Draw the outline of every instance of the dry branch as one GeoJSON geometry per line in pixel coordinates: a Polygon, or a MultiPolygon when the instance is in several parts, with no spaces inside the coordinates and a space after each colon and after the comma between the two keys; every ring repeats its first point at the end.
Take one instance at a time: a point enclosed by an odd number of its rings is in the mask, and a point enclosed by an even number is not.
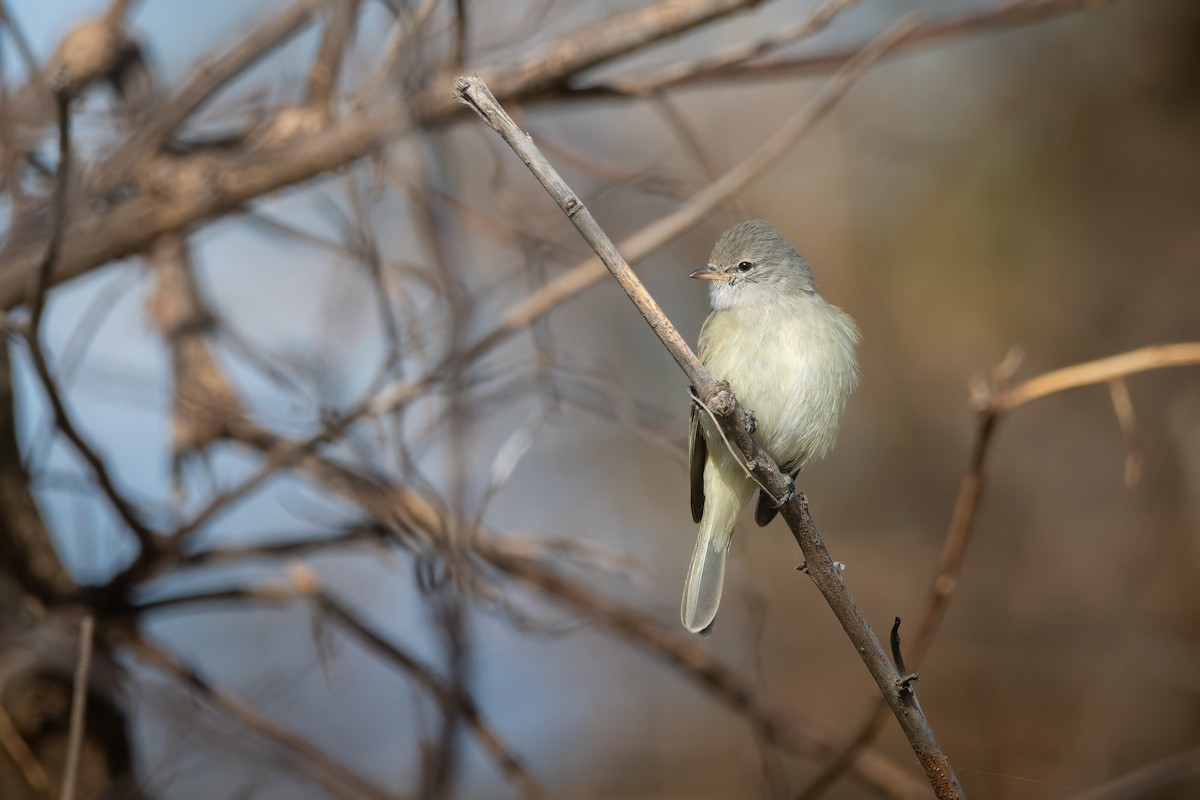
{"type": "MultiPolygon", "coordinates": [[[[766,59],[736,59],[731,63],[710,69],[705,62],[697,62],[691,70],[675,69],[647,79],[615,80],[589,84],[576,90],[576,96],[639,94],[656,83],[673,86],[705,83],[793,77],[836,70],[854,59],[869,42],[864,41],[822,53],[788,58],[766,59]]],[[[1011,0],[1007,3],[948,20],[935,20],[922,24],[902,43],[892,51],[893,56],[924,51],[938,45],[959,41],[969,36],[1010,29],[1038,23],[1071,13],[1095,9],[1106,4],[1106,0],[1011,0]]]]}
{"type": "MultiPolygon", "coordinates": [[[[958,584],[958,578],[979,510],[985,483],[985,468],[996,427],[1001,417],[1039,398],[1091,385],[1123,383],[1128,376],[1153,369],[1200,364],[1200,342],[1152,346],[1048,372],[1009,388],[1010,379],[1020,360],[1011,353],[993,372],[991,385],[982,387],[973,403],[978,413],[978,420],[967,469],[962,479],[943,544],[936,572],[930,584],[910,652],[910,663],[919,666],[939,627],[958,584]]],[[[861,752],[878,737],[886,719],[887,705],[877,701],[871,713],[852,738],[848,747],[836,755],[798,795],[801,800],[815,800],[831,787],[861,752]]],[[[1124,431],[1134,415],[1126,390],[1124,412],[1120,400],[1113,400],[1124,431]]]]}
{"type": "Polygon", "coordinates": [[[115,510],[146,552],[153,550],[157,543],[155,534],[141,519],[138,512],[119,491],[103,459],[84,438],[66,406],[53,375],[42,344],[44,312],[50,281],[62,252],[68,220],[69,195],[73,168],[70,99],[64,89],[56,92],[58,126],[58,163],[51,216],[49,243],[36,269],[25,278],[33,277],[29,295],[30,311],[28,342],[31,359],[54,416],[55,424],[88,465],[101,489],[115,510]]]}
{"type": "Polygon", "coordinates": [[[146,664],[177,680],[206,702],[236,720],[248,730],[277,745],[292,755],[297,766],[339,798],[360,797],[370,800],[394,800],[389,793],[368,782],[302,738],[260,715],[246,703],[216,688],[193,669],[162,648],[148,641],[138,639],[125,643],[126,647],[146,664]]]}
{"type": "Polygon", "coordinates": [[[87,698],[88,682],[93,646],[94,617],[86,614],[81,621],[79,631],[79,643],[77,663],[73,683],[72,699],[69,725],[67,753],[63,779],[60,787],[59,800],[74,800],[81,752],[83,744],[87,698]]]}
{"type": "MultiPolygon", "coordinates": [[[[613,243],[579,199],[502,108],[480,78],[458,78],[458,95],[500,134],[542,184],[620,284],[692,383],[697,396],[712,410],[720,428],[738,447],[754,477],[772,496],[786,497],[790,482],[751,435],[746,414],[737,403],[727,385],[715,381],[639,281],[613,243]]],[[[960,798],[963,791],[912,693],[904,690],[904,678],[898,674],[853,599],[814,526],[803,495],[793,497],[781,509],[807,560],[808,573],[845,629],[891,707],[939,798],[960,798]]],[[[912,29],[909,21],[873,44],[862,56],[865,68],[912,29]]]]}

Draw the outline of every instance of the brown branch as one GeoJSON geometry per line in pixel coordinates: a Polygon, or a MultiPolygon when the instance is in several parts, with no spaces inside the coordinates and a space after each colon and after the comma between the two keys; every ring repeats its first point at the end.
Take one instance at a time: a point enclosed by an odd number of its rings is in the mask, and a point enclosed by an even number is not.
{"type": "Polygon", "coordinates": [[[1200,364],[1200,341],[1149,346],[1129,352],[1052,371],[1026,381],[1002,392],[989,402],[998,413],[1005,413],[1040,398],[1072,389],[1103,383],[1153,369],[1200,364]]]}
{"type": "Polygon", "coordinates": [[[533,52],[515,64],[501,69],[481,72],[480,76],[492,89],[497,96],[503,98],[518,92],[532,94],[555,87],[569,76],[600,65],[653,43],[670,38],[710,22],[753,7],[761,0],[660,0],[653,4],[599,19],[572,35],[533,52]]]}
{"type": "MultiPolygon", "coordinates": [[[[757,58],[824,30],[837,16],[861,0],[826,0],[823,4],[814,9],[807,18],[772,34],[758,41],[742,44],[691,63],[680,63],[643,78],[617,79],[604,84],[604,88],[623,95],[643,95],[706,76],[711,76],[729,68],[757,58]]],[[[855,53],[864,48],[861,44],[855,53]]]]}
{"type": "MultiPolygon", "coordinates": [[[[416,127],[443,124],[462,111],[443,82],[435,82],[404,110],[349,116],[323,132],[244,152],[197,155],[192,170],[173,168],[155,192],[143,192],[118,206],[94,208],[79,214],[59,257],[54,279],[67,280],[110,261],[139,252],[160,235],[238,210],[251,200],[290,185],[316,178],[373,152],[384,142],[416,127]]],[[[661,0],[651,5],[595,21],[511,64],[482,72],[501,99],[530,96],[561,83],[571,75],[752,6],[755,0],[661,0]]],[[[140,160],[156,157],[159,146],[186,118],[250,64],[267,54],[312,18],[317,0],[303,0],[256,30],[228,52],[196,67],[189,82],[97,170],[109,182],[127,180],[140,160]]],[[[45,230],[34,223],[17,225],[0,252],[0,308],[12,308],[23,300],[28,278],[44,251],[45,230]]]]}
{"type": "Polygon", "coordinates": [[[50,797],[51,786],[49,776],[35,754],[22,736],[20,731],[4,706],[0,704],[0,745],[17,766],[29,787],[41,796],[50,797]]]}
{"type": "Polygon", "coordinates": [[[0,342],[0,570],[12,576],[23,590],[45,604],[67,596],[76,591],[77,585],[63,565],[31,491],[29,475],[23,463],[16,433],[16,416],[8,342],[0,342]]]}
{"type": "Polygon", "coordinates": [[[454,50],[451,59],[451,67],[455,70],[461,69],[466,63],[469,38],[469,18],[466,0],[454,0],[455,21],[454,50]]]}
{"type": "Polygon", "coordinates": [[[286,10],[274,15],[227,51],[195,66],[190,70],[191,78],[160,109],[105,162],[101,170],[109,182],[127,179],[128,170],[140,159],[157,154],[161,147],[183,122],[226,85],[285,42],[309,22],[322,0],[299,0],[286,10]]]}
{"type": "Polygon", "coordinates": [[[326,26],[318,52],[309,70],[308,85],[305,104],[311,108],[320,110],[324,119],[329,119],[332,111],[331,106],[344,61],[343,55],[354,34],[360,0],[340,0],[331,11],[331,18],[326,26]]]}
{"type": "Polygon", "coordinates": [[[1159,796],[1159,791],[1168,784],[1188,778],[1200,775],[1200,748],[1192,748],[1163,758],[1145,765],[1127,774],[1075,796],[1072,800],[1131,800],[1159,796]]]}
{"type": "MultiPolygon", "coordinates": [[[[634,607],[607,597],[565,577],[539,560],[515,556],[487,540],[481,540],[476,548],[488,563],[505,574],[531,585],[606,629],[623,641],[639,648],[668,664],[747,720],[762,741],[794,754],[817,758],[827,758],[845,745],[835,735],[812,721],[779,715],[772,703],[761,697],[756,687],[698,645],[694,637],[686,638],[634,607]]],[[[930,794],[929,787],[916,782],[907,773],[885,757],[869,751],[861,754],[853,766],[862,784],[891,798],[927,798],[930,794]]]]}
{"type": "Polygon", "coordinates": [[[293,755],[297,766],[337,797],[357,796],[374,800],[393,800],[390,794],[357,775],[297,735],[264,718],[242,701],[217,689],[194,670],[157,645],[143,640],[133,640],[123,644],[147,664],[176,679],[194,691],[196,695],[237,721],[247,729],[278,745],[293,755]]]}
{"type": "MultiPolygon", "coordinates": [[[[663,217],[623,240],[617,247],[629,262],[636,262],[689,230],[748,185],[824,117],[844,96],[870,65],[874,52],[864,52],[863,58],[849,64],[823,86],[812,99],[791,116],[751,154],[705,187],[676,211],[663,217]]],[[[464,361],[475,359],[494,348],[560,304],[576,296],[602,279],[608,273],[599,258],[591,257],[559,275],[506,311],[497,325],[458,357],[464,361]]],[[[381,413],[411,399],[443,365],[438,365],[425,379],[397,386],[381,394],[372,406],[372,413],[381,413]]],[[[901,29],[895,35],[904,36],[901,29]]]]}
{"type": "Polygon", "coordinates": [[[314,574],[307,567],[299,566],[292,569],[292,584],[301,593],[313,599],[320,610],[334,618],[376,653],[406,673],[438,701],[445,714],[454,706],[481,745],[510,784],[529,800],[537,800],[550,797],[545,789],[482,713],[475,698],[461,687],[457,688],[434,674],[433,670],[411,654],[370,627],[338,600],[320,587],[314,574]]]}
{"type": "Polygon", "coordinates": [[[4,0],[0,0],[0,22],[8,31],[17,49],[19,55],[30,77],[36,76],[39,71],[37,61],[29,42],[23,31],[17,24],[4,0]]]}
{"type": "MultiPolygon", "coordinates": [[[[909,38],[892,51],[893,56],[922,52],[930,47],[960,40],[964,37],[1031,25],[1071,13],[1089,10],[1105,4],[1106,0],[1010,0],[1006,4],[955,19],[929,22],[918,27],[909,38]]],[[[868,42],[861,42],[819,54],[727,65],[719,69],[697,69],[684,74],[681,70],[664,73],[672,86],[719,82],[791,77],[830,71],[839,68],[854,58],[868,42]]],[[[624,82],[619,78],[612,81],[598,82],[573,90],[579,99],[587,95],[606,96],[636,94],[645,90],[639,81],[624,82]]]]}
{"type": "Polygon", "coordinates": [[[86,614],[81,620],[79,632],[79,650],[73,684],[72,699],[69,721],[68,740],[63,780],[60,789],[59,800],[74,800],[81,752],[83,743],[88,684],[93,644],[94,617],[86,614]]]}
{"type": "Polygon", "coordinates": [[[103,460],[80,433],[66,407],[50,369],[42,345],[44,308],[50,280],[61,252],[67,220],[72,167],[71,120],[68,95],[64,89],[56,92],[59,138],[59,157],[52,209],[51,233],[48,247],[35,272],[30,290],[30,320],[27,338],[31,359],[54,416],[55,424],[88,465],[104,494],[145,551],[152,550],[156,545],[156,536],[141,520],[137,512],[118,490],[103,460]]]}
{"type": "MultiPolygon", "coordinates": [[[[610,599],[560,575],[523,552],[516,552],[500,534],[481,528],[472,532],[472,551],[498,571],[536,587],[604,627],[619,638],[646,651],[679,670],[748,720],[762,739],[797,754],[826,757],[844,748],[844,743],[812,722],[785,719],[745,680],[690,639],[686,639],[635,608],[610,599]]],[[[389,526],[357,528],[331,538],[202,551],[182,559],[180,565],[193,566],[251,558],[295,557],[359,542],[384,543],[399,528],[430,543],[444,536],[446,524],[439,509],[421,494],[403,485],[385,486],[342,465],[312,455],[297,465],[311,478],[362,508],[365,513],[389,526]]],[[[928,798],[929,788],[915,782],[901,768],[870,750],[859,756],[853,768],[864,784],[896,800],[928,798]]],[[[248,428],[237,433],[238,440],[267,453],[285,447],[272,433],[248,428]]]]}
{"type": "MultiPolygon", "coordinates": [[[[503,109],[480,78],[459,78],[456,84],[460,99],[472,107],[515,151],[602,260],[695,387],[696,393],[715,412],[720,428],[736,442],[756,480],[774,496],[785,497],[791,484],[749,432],[745,411],[738,406],[727,385],[716,383],[653,299],[590,212],[503,109]]],[[[781,510],[807,559],[809,575],[830,605],[888,701],[939,799],[962,797],[961,787],[916,701],[903,682],[854,601],[815,528],[802,494],[786,503],[781,510]]],[[[907,20],[865,49],[854,64],[864,70],[913,29],[913,20],[907,20]]]]}
{"type": "MultiPolygon", "coordinates": [[[[1200,342],[1152,346],[1048,372],[1009,388],[1010,378],[1020,359],[1011,354],[994,371],[990,387],[983,387],[974,401],[979,417],[967,470],[963,477],[945,537],[936,573],[931,582],[910,653],[910,662],[918,666],[931,644],[957,586],[958,577],[979,511],[985,481],[984,470],[996,426],[1001,416],[1039,398],[1091,385],[1122,383],[1130,375],[1153,369],[1200,364],[1200,342]]],[[[881,702],[877,702],[868,718],[853,737],[849,746],[837,755],[797,796],[802,800],[814,800],[830,788],[864,748],[870,745],[881,732],[888,708],[881,702]]],[[[1125,412],[1132,418],[1132,403],[1125,412]]],[[[1115,399],[1120,417],[1120,401],[1115,399]]]]}

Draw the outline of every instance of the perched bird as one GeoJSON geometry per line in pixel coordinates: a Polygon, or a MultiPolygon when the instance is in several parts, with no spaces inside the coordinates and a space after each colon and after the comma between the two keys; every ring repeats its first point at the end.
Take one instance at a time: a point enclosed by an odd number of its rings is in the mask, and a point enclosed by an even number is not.
{"type": "MultiPolygon", "coordinates": [[[[715,244],[708,265],[691,273],[690,277],[709,281],[711,310],[699,336],[699,357],[714,377],[728,383],[740,404],[754,416],[754,437],[793,480],[806,462],[827,452],[833,445],[847,397],[859,383],[855,348],[859,335],[852,317],[820,297],[809,265],[775,226],[766,220],[749,220],[726,231],[715,244]]],[[[726,559],[736,521],[758,486],[731,454],[714,422],[703,409],[693,407],[689,438],[692,519],[701,524],[683,590],[681,621],[689,631],[705,634],[711,629],[721,598],[726,559]]],[[[755,518],[761,527],[777,514],[778,502],[760,491],[755,518]]]]}

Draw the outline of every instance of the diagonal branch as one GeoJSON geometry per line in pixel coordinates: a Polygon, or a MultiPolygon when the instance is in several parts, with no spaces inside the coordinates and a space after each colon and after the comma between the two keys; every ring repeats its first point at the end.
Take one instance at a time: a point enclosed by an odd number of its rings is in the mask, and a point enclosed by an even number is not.
{"type": "MultiPolygon", "coordinates": [[[[750,434],[746,415],[727,387],[713,379],[644,287],[590,212],[503,109],[480,78],[459,78],[456,84],[460,99],[474,109],[512,147],[608,268],[694,386],[697,394],[713,409],[722,430],[737,443],[757,481],[775,496],[784,497],[790,485],[787,479],[750,434]]],[[[801,495],[788,501],[781,510],[807,559],[809,574],[842,624],[891,707],[939,798],[959,798],[963,791],[912,693],[902,690],[903,681],[855,603],[816,530],[804,499],[801,495]]],[[[911,32],[914,22],[908,19],[860,53],[855,65],[863,70],[911,32]]]]}
{"type": "Polygon", "coordinates": [[[144,640],[133,640],[125,643],[126,647],[147,664],[172,677],[195,692],[197,696],[241,723],[246,729],[278,745],[295,757],[295,763],[338,798],[360,797],[372,800],[393,800],[391,795],[357,775],[299,736],[259,715],[248,704],[219,690],[187,664],[181,662],[160,646],[144,640]]]}
{"type": "Polygon", "coordinates": [[[72,165],[71,120],[68,96],[64,90],[56,93],[59,136],[59,157],[52,209],[51,233],[48,247],[33,277],[28,343],[33,365],[49,401],[56,425],[88,465],[102,490],[123,521],[138,540],[144,551],[153,550],[157,543],[156,535],[141,520],[137,512],[118,490],[103,460],[79,432],[59,392],[42,347],[43,325],[46,295],[62,246],[67,220],[72,165]]]}
{"type": "Polygon", "coordinates": [[[527,767],[483,714],[472,694],[435,675],[432,669],[421,662],[414,656],[370,627],[342,603],[320,587],[311,571],[303,566],[292,568],[292,583],[300,591],[313,599],[320,610],[334,618],[377,654],[409,675],[426,691],[434,697],[447,715],[451,706],[457,707],[466,724],[506,778],[527,800],[539,800],[550,797],[527,767]]]}
{"type": "Polygon", "coordinates": [[[331,105],[343,67],[345,50],[354,36],[355,25],[358,15],[359,0],[343,0],[331,11],[331,18],[326,26],[318,53],[310,67],[306,100],[306,105],[314,109],[319,109],[326,120],[331,116],[331,105]]]}
{"type": "MultiPolygon", "coordinates": [[[[1200,364],[1200,342],[1152,346],[1048,372],[1010,388],[1008,382],[1019,361],[1011,355],[994,370],[991,387],[982,387],[977,401],[978,421],[967,470],[963,476],[943,544],[936,573],[931,581],[909,653],[911,663],[918,666],[931,644],[957,587],[958,579],[978,514],[985,484],[985,467],[996,428],[1001,416],[1039,398],[1085,386],[1122,382],[1129,375],[1153,369],[1200,364]]],[[[886,719],[887,705],[878,701],[846,748],[839,752],[797,796],[802,800],[813,800],[823,795],[878,736],[886,719]]],[[[1131,404],[1126,412],[1132,416],[1131,404]]]]}
{"type": "MultiPolygon", "coordinates": [[[[938,45],[961,40],[967,36],[1027,26],[1072,13],[1091,10],[1104,5],[1106,0],[1011,0],[1001,5],[947,20],[930,21],[919,26],[910,37],[893,51],[893,55],[921,52],[938,45]]],[[[705,62],[700,62],[687,71],[681,68],[664,72],[661,77],[663,85],[693,85],[703,83],[791,77],[834,70],[854,59],[868,42],[860,42],[818,54],[767,60],[755,59],[745,63],[730,63],[719,69],[705,68],[705,62]]],[[[618,79],[590,84],[573,91],[578,96],[630,95],[645,91],[644,81],[618,79]]]]}
{"type": "Polygon", "coordinates": [[[139,159],[156,153],[181,124],[225,86],[285,42],[311,20],[320,4],[320,0],[300,0],[283,12],[274,15],[230,49],[193,68],[191,79],[141,128],[106,161],[102,170],[109,180],[123,179],[127,170],[139,159]]]}

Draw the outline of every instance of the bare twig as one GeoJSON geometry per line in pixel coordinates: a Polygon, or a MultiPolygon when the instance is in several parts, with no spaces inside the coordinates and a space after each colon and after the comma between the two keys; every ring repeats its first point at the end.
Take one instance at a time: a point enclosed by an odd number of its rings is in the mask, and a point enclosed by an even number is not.
{"type": "Polygon", "coordinates": [[[401,669],[433,696],[445,711],[451,706],[457,706],[467,725],[508,781],[525,797],[534,800],[550,797],[545,790],[495,728],[485,717],[472,694],[454,688],[411,654],[370,627],[346,606],[320,587],[314,574],[306,567],[298,564],[291,569],[292,585],[303,594],[313,599],[321,611],[333,617],[377,654],[401,669]]]}
{"type": "MultiPolygon", "coordinates": [[[[735,440],[760,484],[766,485],[773,495],[783,497],[790,483],[750,434],[746,416],[726,386],[715,381],[652,298],[589,211],[502,108],[480,78],[463,78],[456,82],[459,97],[474,109],[510,145],[609,269],[704,400],[717,414],[721,428],[735,440]]],[[[959,798],[963,794],[954,773],[914,698],[909,703],[902,679],[854,602],[814,526],[802,494],[785,504],[782,511],[809,564],[808,572],[845,629],[892,708],[939,798],[959,798]]],[[[856,65],[863,70],[911,31],[915,23],[910,18],[862,52],[856,65]]]]}
{"type": "Polygon", "coordinates": [[[466,62],[469,37],[469,18],[466,0],[454,0],[455,20],[454,49],[451,59],[451,67],[456,70],[461,68],[466,62]]]}
{"type": "Polygon", "coordinates": [[[36,76],[39,70],[36,58],[30,45],[22,29],[17,24],[4,0],[0,0],[0,21],[8,31],[16,47],[21,60],[25,67],[29,76],[36,76]]]}
{"type": "MultiPolygon", "coordinates": [[[[641,649],[668,664],[747,720],[761,741],[799,755],[826,759],[845,745],[835,735],[810,720],[780,714],[755,686],[697,644],[693,637],[686,638],[634,607],[607,597],[575,581],[570,580],[539,560],[518,557],[484,541],[478,547],[481,556],[496,569],[533,586],[611,632],[619,639],[641,649]]],[[[866,752],[855,762],[854,769],[863,784],[892,798],[927,798],[930,793],[929,787],[917,783],[897,765],[878,754],[866,752]]]]}
{"type": "MultiPolygon", "coordinates": [[[[610,599],[559,574],[496,533],[481,528],[473,533],[473,552],[501,572],[537,588],[612,632],[621,640],[648,651],[689,677],[748,720],[762,740],[798,754],[825,757],[844,748],[844,743],[812,722],[781,716],[754,687],[726,665],[710,656],[691,639],[685,639],[634,607],[610,599]]],[[[300,463],[303,470],[330,490],[360,506],[372,518],[391,521],[431,541],[443,537],[446,526],[438,507],[407,486],[383,487],[341,465],[319,457],[311,457],[300,463]]],[[[389,531],[381,527],[356,528],[330,539],[310,540],[215,550],[185,558],[181,563],[190,566],[258,558],[294,557],[362,542],[380,545],[389,539],[389,531]]],[[[915,783],[902,769],[877,754],[866,751],[855,762],[854,771],[865,784],[893,798],[925,798],[930,794],[928,788],[915,783]]],[[[281,447],[272,435],[260,431],[241,440],[268,452],[281,447]]]]}
{"type": "Polygon", "coordinates": [[[0,704],[0,745],[16,765],[31,789],[49,798],[51,786],[49,777],[44,768],[23,737],[5,708],[0,704]]]}
{"type": "Polygon", "coordinates": [[[320,110],[325,120],[331,116],[331,105],[342,69],[344,53],[354,34],[360,0],[340,0],[330,11],[331,17],[326,26],[317,55],[310,68],[306,104],[311,108],[320,110]]]}
{"type": "Polygon", "coordinates": [[[88,681],[93,645],[94,617],[89,614],[81,619],[79,634],[79,652],[74,676],[66,758],[63,780],[60,789],[59,800],[74,800],[79,764],[83,741],[87,699],[88,681]]]}
{"type": "Polygon", "coordinates": [[[1200,364],[1200,341],[1149,346],[1125,353],[1052,371],[1023,382],[998,394],[991,403],[997,412],[1005,413],[1040,398],[1072,389],[1106,382],[1153,369],[1200,364]]]}
{"type": "Polygon", "coordinates": [[[111,181],[124,179],[128,170],[138,159],[155,154],[182,123],[222,88],[255,63],[284,43],[311,20],[322,0],[298,0],[289,9],[274,15],[227,51],[194,67],[189,81],[141,128],[115,152],[104,165],[105,176],[111,181]]]}
{"type": "Polygon", "coordinates": [[[1192,748],[1147,764],[1127,774],[1075,796],[1072,800],[1130,800],[1158,796],[1158,791],[1168,784],[1188,778],[1200,775],[1200,748],[1192,748]]]}
{"type": "Polygon", "coordinates": [[[280,746],[295,756],[295,763],[337,797],[357,796],[374,800],[394,800],[390,794],[368,782],[297,735],[264,718],[243,702],[217,689],[190,667],[183,663],[159,646],[145,640],[134,640],[124,645],[147,664],[173,677],[193,690],[198,696],[238,721],[247,729],[280,746]]]}
{"type": "MultiPolygon", "coordinates": [[[[1089,10],[1105,4],[1105,0],[1010,0],[1000,6],[969,14],[956,19],[929,22],[922,25],[893,51],[893,55],[924,51],[930,47],[959,40],[968,36],[1030,25],[1070,13],[1089,10]]],[[[867,42],[859,42],[820,54],[730,64],[718,69],[671,70],[663,74],[669,85],[684,85],[708,82],[740,81],[750,79],[793,77],[806,74],[826,72],[839,68],[857,56],[867,42]]],[[[593,83],[576,90],[579,95],[637,94],[646,90],[642,82],[617,80],[593,83]]]]}
{"type": "Polygon", "coordinates": [[[153,549],[156,543],[155,534],[141,521],[137,512],[118,490],[103,460],[80,433],[66,407],[52,374],[41,343],[46,295],[66,231],[72,166],[71,121],[68,95],[64,90],[56,93],[59,135],[59,158],[52,210],[53,218],[49,245],[35,275],[30,294],[29,350],[33,364],[51,407],[57,426],[88,465],[104,493],[144,550],[153,549]]]}
{"type": "Polygon", "coordinates": [[[1116,378],[1108,382],[1111,398],[1120,429],[1125,440],[1127,451],[1124,470],[1124,481],[1127,488],[1134,488],[1140,481],[1142,456],[1140,448],[1136,416],[1126,380],[1122,378],[1116,378]]]}
{"type": "MultiPolygon", "coordinates": [[[[698,224],[728,199],[747,186],[830,111],[880,54],[881,49],[862,52],[861,58],[849,64],[829,81],[811,100],[792,115],[750,155],[704,188],[678,210],[652,223],[621,242],[617,248],[631,262],[638,261],[698,224]]],[[[599,258],[593,257],[562,273],[506,311],[493,329],[484,335],[459,358],[465,361],[478,358],[559,305],[600,281],[608,273],[599,258]]],[[[426,385],[426,380],[393,386],[375,401],[372,413],[378,413],[407,401],[426,385]]],[[[899,41],[909,23],[890,32],[899,41]]],[[[439,366],[429,374],[438,373],[439,366]]]]}
{"type": "Polygon", "coordinates": [[[621,94],[640,95],[664,89],[682,82],[720,73],[730,67],[755,59],[821,31],[846,9],[857,4],[861,0],[826,0],[805,19],[772,34],[758,41],[739,45],[694,62],[677,64],[644,78],[619,79],[606,83],[605,87],[621,94]]]}
{"type": "MultiPolygon", "coordinates": [[[[979,416],[967,470],[962,479],[943,544],[937,570],[931,582],[909,657],[911,664],[919,666],[938,629],[957,586],[958,578],[979,510],[985,482],[984,470],[997,423],[1002,416],[1039,398],[1090,385],[1124,383],[1127,376],[1152,369],[1200,364],[1200,342],[1153,346],[1048,372],[1009,388],[1009,380],[1019,361],[1011,355],[993,372],[993,387],[983,386],[974,402],[979,416]]],[[[831,787],[863,748],[869,746],[880,733],[887,714],[887,705],[877,702],[868,718],[852,738],[849,747],[836,755],[798,795],[801,800],[814,800],[831,787]]],[[[1132,406],[1129,402],[1127,413],[1132,417],[1132,406]]]]}

